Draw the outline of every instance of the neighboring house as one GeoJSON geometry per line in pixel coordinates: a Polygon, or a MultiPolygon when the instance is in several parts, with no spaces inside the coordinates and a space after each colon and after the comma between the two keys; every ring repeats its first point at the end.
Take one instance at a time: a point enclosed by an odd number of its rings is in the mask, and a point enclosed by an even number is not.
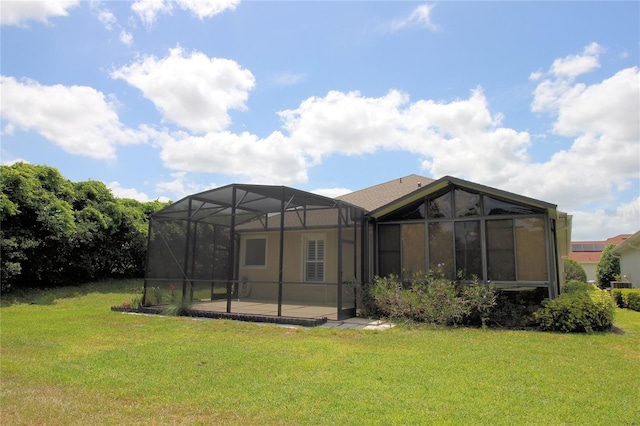
{"type": "Polygon", "coordinates": [[[611,253],[620,258],[620,265],[622,280],[624,282],[630,282],[632,288],[640,288],[640,230],[634,234],[630,236],[616,246],[611,252],[611,253]]]}
{"type": "Polygon", "coordinates": [[[596,269],[604,249],[608,244],[619,244],[621,243],[631,236],[631,234],[622,234],[600,241],[573,241],[571,244],[571,251],[568,257],[578,262],[583,268],[587,275],[587,281],[592,282],[596,282],[596,269]]]}
{"type": "Polygon", "coordinates": [[[571,217],[558,211],[552,204],[451,177],[436,180],[416,175],[410,175],[333,199],[283,186],[233,184],[189,196],[152,215],[150,222],[147,270],[145,280],[145,300],[152,304],[151,291],[173,286],[181,290],[184,297],[196,301],[201,308],[232,313],[306,317],[325,316],[333,320],[356,316],[356,287],[372,281],[375,276],[396,275],[403,279],[437,270],[449,278],[490,280],[499,288],[515,291],[538,291],[545,297],[557,297],[562,281],[562,257],[569,253],[571,217]]]}

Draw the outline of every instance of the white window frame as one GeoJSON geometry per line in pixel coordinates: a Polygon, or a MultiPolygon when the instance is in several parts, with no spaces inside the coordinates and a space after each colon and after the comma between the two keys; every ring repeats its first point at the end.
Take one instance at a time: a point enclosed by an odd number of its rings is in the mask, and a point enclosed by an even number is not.
{"type": "Polygon", "coordinates": [[[268,239],[267,235],[253,235],[249,236],[245,236],[244,240],[242,258],[242,265],[244,268],[255,269],[263,269],[267,268],[268,248],[268,239]],[[248,241],[251,240],[264,240],[265,244],[264,251],[264,265],[247,264],[247,255],[248,241]]]}
{"type": "Polygon", "coordinates": [[[303,235],[302,244],[302,282],[319,283],[324,283],[326,278],[326,251],[327,247],[326,234],[319,234],[307,234],[303,235]],[[310,241],[322,241],[323,247],[322,253],[323,255],[322,259],[308,259],[308,252],[309,254],[308,246],[310,241]],[[314,262],[317,265],[321,265],[322,275],[322,280],[313,280],[307,279],[307,265],[314,262]]]}

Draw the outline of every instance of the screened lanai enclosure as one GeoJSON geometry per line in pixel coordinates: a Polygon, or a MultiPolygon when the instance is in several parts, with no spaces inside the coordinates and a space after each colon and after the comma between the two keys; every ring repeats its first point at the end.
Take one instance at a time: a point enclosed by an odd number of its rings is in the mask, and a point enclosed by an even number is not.
{"type": "Polygon", "coordinates": [[[356,304],[355,289],[362,280],[365,267],[361,254],[364,231],[364,210],[345,202],[282,186],[233,184],[189,196],[152,215],[150,221],[144,301],[145,306],[160,306],[184,300],[191,303],[191,309],[213,312],[281,317],[341,319],[355,316],[356,304]]]}

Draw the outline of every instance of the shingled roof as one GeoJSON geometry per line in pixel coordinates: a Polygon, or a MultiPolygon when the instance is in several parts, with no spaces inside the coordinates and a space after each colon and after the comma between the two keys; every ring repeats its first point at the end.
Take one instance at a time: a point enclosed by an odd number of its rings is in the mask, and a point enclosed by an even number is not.
{"type": "Polygon", "coordinates": [[[434,179],[414,174],[406,176],[350,193],[335,198],[363,208],[370,212],[376,209],[401,198],[422,187],[434,182],[434,179]]]}

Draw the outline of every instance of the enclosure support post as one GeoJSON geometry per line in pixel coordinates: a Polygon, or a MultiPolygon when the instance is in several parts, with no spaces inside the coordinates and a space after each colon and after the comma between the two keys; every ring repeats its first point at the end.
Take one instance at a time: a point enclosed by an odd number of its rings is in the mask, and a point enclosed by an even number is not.
{"type": "Polygon", "coordinates": [[[342,207],[341,203],[338,203],[338,209],[337,207],[338,217],[338,233],[337,237],[338,243],[338,252],[337,275],[337,316],[338,320],[342,320],[343,296],[343,282],[342,278],[343,272],[343,258],[342,260],[343,252],[342,229],[342,207]]]}
{"type": "Polygon", "coordinates": [[[279,261],[278,284],[278,306],[277,315],[282,316],[283,283],[283,266],[284,244],[285,206],[285,197],[284,188],[282,188],[281,193],[281,202],[280,223],[279,246],[279,261]]]}
{"type": "Polygon", "coordinates": [[[231,313],[232,281],[234,277],[235,265],[235,230],[236,208],[236,198],[237,196],[236,187],[234,184],[232,192],[232,200],[231,221],[230,226],[229,249],[229,265],[228,274],[229,274],[227,282],[227,302],[226,313],[231,313]]]}
{"type": "Polygon", "coordinates": [[[148,282],[150,263],[150,255],[151,240],[152,224],[153,218],[149,215],[148,222],[147,248],[145,263],[145,274],[143,290],[142,305],[143,307],[146,303],[146,293],[148,286],[148,282]]]}
{"type": "Polygon", "coordinates": [[[185,248],[183,266],[183,270],[184,272],[183,277],[182,300],[186,300],[187,294],[188,269],[189,261],[189,249],[191,237],[191,218],[192,204],[192,200],[190,197],[188,205],[188,214],[186,234],[185,248]]]}

